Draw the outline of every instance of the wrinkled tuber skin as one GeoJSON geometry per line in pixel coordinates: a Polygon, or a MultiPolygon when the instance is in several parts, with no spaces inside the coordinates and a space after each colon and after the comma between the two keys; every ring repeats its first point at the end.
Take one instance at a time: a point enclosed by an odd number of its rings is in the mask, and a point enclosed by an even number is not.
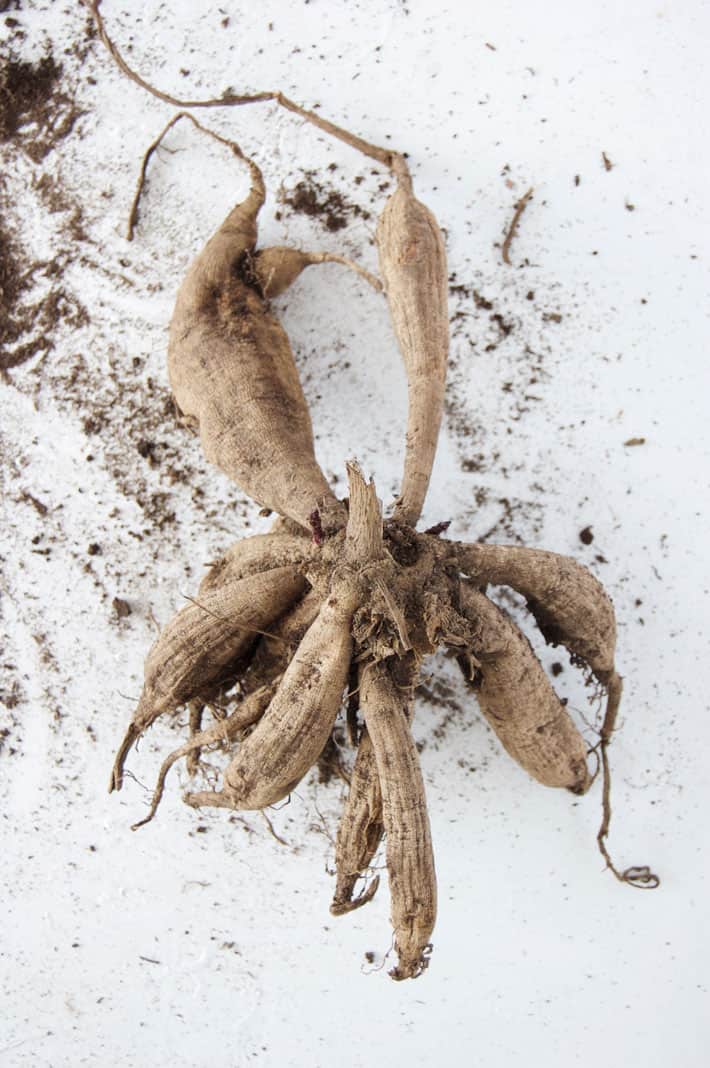
{"type": "Polygon", "coordinates": [[[426,967],[436,908],[436,881],[422,777],[410,730],[413,690],[422,659],[443,645],[454,648],[477,667],[480,706],[509,752],[538,781],[582,792],[589,784],[584,745],[523,634],[477,587],[505,579],[537,599],[576,658],[589,650],[596,672],[613,671],[614,615],[607,597],[594,594],[598,584],[583,568],[554,554],[535,553],[533,569],[523,567],[519,547],[467,546],[416,531],[394,520],[384,524],[373,488],[350,466],[349,524],[316,547],[305,533],[298,537],[281,521],[272,534],[250,539],[229,551],[201,600],[219,595],[222,581],[261,568],[256,574],[230,581],[227,588],[259,581],[278,583],[282,574],[301,577],[298,593],[293,584],[241,674],[242,702],[227,718],[197,735],[164,762],[149,819],[159,801],[166,774],[175,759],[203,746],[238,746],[224,774],[221,790],[194,792],[185,797],[190,804],[255,810],[285,797],[316,761],[328,738],[353,664],[359,664],[359,702],[364,724],[336,850],[337,880],[332,912],[345,913],[372,899],[378,879],[354,898],[356,880],[368,870],[384,831],[398,962],[391,974],[396,978],[416,977],[426,967]],[[254,729],[244,737],[244,716],[251,715],[254,729]]]}
{"type": "Polygon", "coordinates": [[[316,547],[304,538],[284,533],[273,533],[245,538],[237,542],[217,561],[210,568],[200,583],[199,590],[200,596],[206,591],[220,588],[224,584],[268,570],[284,566],[303,565],[316,556],[316,547]]]}
{"type": "Polygon", "coordinates": [[[608,684],[614,673],[614,657],[616,638],[616,624],[612,602],[600,582],[584,567],[572,559],[552,552],[515,546],[503,546],[479,543],[471,545],[457,545],[456,554],[461,570],[478,583],[509,586],[525,596],[527,604],[547,642],[554,645],[561,644],[587,664],[603,685],[608,684]]]}
{"type": "Polygon", "coordinates": [[[225,748],[243,736],[244,731],[259,721],[271,703],[282,677],[302,639],[318,614],[321,596],[312,589],[274,624],[272,631],[259,639],[252,659],[240,681],[242,696],[233,712],[206,729],[191,732],[190,740],[171,753],[161,765],[148,816],[132,826],[134,830],[153,819],[162,798],[166,776],[173,764],[181,757],[194,758],[187,768],[194,773],[202,750],[213,746],[225,748]]]}
{"type": "Polygon", "coordinates": [[[407,699],[397,689],[385,661],[365,666],[361,682],[361,704],[375,757],[381,790],[391,899],[391,917],[398,963],[390,973],[394,979],[416,978],[427,966],[431,935],[435,924],[437,895],[434,861],[424,785],[415,744],[410,731],[407,699]]]}
{"type": "MultiPolygon", "coordinates": [[[[287,335],[269,308],[261,284],[272,294],[283,290],[299,273],[298,264],[290,260],[284,267],[284,279],[279,272],[283,256],[267,255],[279,249],[256,254],[257,216],[265,197],[263,179],[257,165],[248,160],[252,182],[249,196],[234,208],[191,265],[180,288],[170,326],[168,361],[170,382],[181,413],[198,426],[205,455],[259,503],[297,521],[305,530],[309,529],[309,515],[319,509],[325,529],[338,529],[345,521],[344,507],[334,496],[316,460],[311,421],[287,335]]],[[[300,263],[314,262],[304,255],[300,263]]]]}
{"type": "Polygon", "coordinates": [[[477,701],[482,712],[504,747],[517,763],[541,784],[553,787],[565,787],[578,794],[585,793],[591,782],[587,766],[587,746],[552,686],[528,641],[506,613],[475,588],[461,584],[461,611],[471,625],[471,637],[468,647],[476,662],[475,676],[477,701]]]}
{"type": "Polygon", "coordinates": [[[205,594],[200,601],[187,605],[163,629],[149,652],[145,665],[145,680],[141,697],[123,743],[117,755],[111,782],[111,789],[121,789],[125,757],[136,739],[164,712],[172,712],[182,705],[209,692],[222,681],[225,672],[254,643],[255,637],[281,615],[305,592],[308,583],[295,567],[282,567],[231,582],[205,594]]]}
{"type": "Polygon", "coordinates": [[[213,805],[238,809],[260,809],[276,803],[290,793],[317,760],[330,734],[340,705],[348,674],[352,649],[350,626],[357,602],[348,584],[337,585],[323,604],[315,620],[306,633],[287,669],[269,706],[225,772],[223,791],[191,794],[185,800],[194,806],[213,805]]]}
{"type": "MultiPolygon", "coordinates": [[[[379,884],[379,877],[375,876],[369,885],[357,897],[353,896],[356,884],[364,875],[371,863],[381,843],[384,833],[382,794],[374,749],[367,727],[362,726],[347,796],[338,831],[335,850],[336,870],[336,887],[331,908],[332,914],[339,915],[361,907],[374,896],[379,884]]],[[[393,658],[388,664],[394,683],[403,702],[409,722],[413,716],[414,694],[420,668],[418,657],[410,653],[400,658],[393,658]]]]}
{"type": "Polygon", "coordinates": [[[443,411],[449,340],[448,305],[448,278],[445,248],[440,228],[431,211],[414,196],[409,171],[402,157],[394,156],[393,167],[399,185],[387,202],[378,222],[376,238],[380,267],[395,333],[407,372],[408,388],[408,415],[404,475],[394,518],[415,527],[422,510],[431,475],[443,411]]]}

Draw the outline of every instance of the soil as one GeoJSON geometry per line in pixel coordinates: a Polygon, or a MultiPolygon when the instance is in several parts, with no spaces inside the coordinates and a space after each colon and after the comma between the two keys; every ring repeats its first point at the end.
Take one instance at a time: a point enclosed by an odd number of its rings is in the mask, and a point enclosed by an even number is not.
{"type": "Polygon", "coordinates": [[[88,324],[89,317],[84,305],[60,282],[66,261],[66,254],[60,253],[51,260],[31,262],[23,255],[19,234],[11,230],[8,224],[0,225],[0,372],[6,377],[8,371],[39,355],[45,355],[54,348],[56,329],[62,324],[76,328],[88,324]]]}
{"type": "Polygon", "coordinates": [[[39,61],[32,62],[12,57],[12,42],[0,48],[0,143],[18,142],[34,162],[39,163],[65,138],[71,133],[80,113],[63,79],[63,67],[55,59],[50,49],[39,61]]]}
{"type": "MultiPolygon", "coordinates": [[[[18,20],[9,17],[4,22],[12,32],[0,48],[0,147],[4,172],[14,164],[20,153],[28,157],[33,163],[32,188],[50,214],[65,214],[64,227],[70,243],[85,240],[81,207],[63,190],[59,178],[42,170],[43,162],[52,150],[72,134],[80,112],[65,78],[62,64],[58,63],[49,47],[40,59],[33,61],[18,57],[15,52],[22,44],[25,34],[18,20]]],[[[56,331],[62,324],[75,329],[88,323],[88,313],[80,300],[63,282],[64,271],[71,254],[68,246],[49,259],[32,259],[20,224],[14,220],[13,204],[6,191],[6,180],[0,184],[0,373],[6,380],[8,372],[37,356],[44,356],[54,348],[56,331]]]]}
{"type": "Polygon", "coordinates": [[[316,171],[304,171],[304,177],[293,189],[290,193],[283,192],[280,200],[294,211],[317,219],[327,231],[336,232],[346,227],[355,216],[366,220],[371,218],[371,213],[357,204],[345,198],[341,192],[319,180],[316,171]]]}

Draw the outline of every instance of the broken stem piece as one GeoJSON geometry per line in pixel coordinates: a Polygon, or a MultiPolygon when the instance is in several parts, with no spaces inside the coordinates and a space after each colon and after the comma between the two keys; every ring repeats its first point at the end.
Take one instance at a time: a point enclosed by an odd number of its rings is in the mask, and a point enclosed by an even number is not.
{"type": "Polygon", "coordinates": [[[515,205],[515,211],[511,222],[505,237],[502,249],[502,259],[508,265],[512,265],[509,254],[511,245],[513,240],[516,235],[521,217],[533,195],[533,187],[531,187],[515,205]]]}

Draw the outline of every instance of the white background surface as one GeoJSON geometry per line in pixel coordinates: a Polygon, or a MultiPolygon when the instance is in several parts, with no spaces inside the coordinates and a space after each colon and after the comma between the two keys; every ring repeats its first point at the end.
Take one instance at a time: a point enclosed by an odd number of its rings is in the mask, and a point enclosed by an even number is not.
{"type": "MultiPolygon", "coordinates": [[[[492,314],[455,292],[449,408],[424,522],[451,518],[453,537],[512,540],[571,554],[593,568],[614,598],[619,620],[619,667],[626,680],[621,730],[612,749],[615,815],[609,846],[620,865],[650,862],[663,881],[657,892],[635,892],[606,874],[593,842],[600,817],[599,785],[582,800],[535,785],[503,754],[445,660],[431,662],[431,673],[454,687],[455,710],[420,702],[417,717],[441,891],[431,968],[420,980],[395,985],[380,966],[390,943],[386,887],[367,908],[343,918],[330,917],[332,847],[343,787],[306,781],[272,820],[290,846],[275,843],[258,814],[194,813],[179,801],[187,773],[173,771],[157,820],[132,834],[149,793],[130,779],[119,796],[106,794],[109,768],[140,688],[143,658],[156,632],[195,590],[204,565],[242,533],[267,528],[254,505],[200,459],[197,443],[164,416],[166,330],[176,287],[192,255],[247,186],[236,162],[185,127],[153,163],[135,242],[123,238],[140,156],[172,112],[123,78],[97,40],[82,63],[62,52],[83,35],[88,12],[79,4],[24,2],[14,16],[29,33],[17,54],[36,57],[50,41],[84,112],[74,132],[39,164],[7,145],[3,157],[12,218],[33,256],[48,255],[67,241],[62,214],[49,216],[31,184],[43,172],[57,177],[84,212],[85,239],[74,243],[64,280],[90,313],[89,326],[58,331],[54,352],[14,370],[0,391],[4,481],[2,532],[5,694],[13,693],[2,754],[2,1065],[453,1065],[704,1065],[707,1058],[707,569],[708,433],[707,4],[502,2],[491,5],[404,3],[116,3],[104,0],[106,26],[144,75],[170,92],[199,95],[278,88],[369,139],[408,151],[417,191],[445,228],[451,273],[494,305],[492,314]],[[499,248],[516,199],[534,186],[507,268],[499,248]],[[161,492],[176,520],[160,525],[145,504],[161,492]],[[159,444],[154,467],[135,448],[144,433],[159,444]],[[100,408],[106,425],[87,437],[83,420],[100,408]],[[133,615],[120,622],[111,607],[115,595],[129,601],[133,615]],[[44,518],[21,497],[24,491],[48,506],[44,518]],[[489,315],[498,313],[513,328],[504,338],[489,315]],[[578,532],[590,524],[595,542],[583,546],[578,532]],[[186,483],[171,481],[170,466],[186,471],[186,483]],[[82,356],[78,390],[67,381],[82,356]]],[[[390,502],[400,470],[405,412],[405,382],[383,301],[346,271],[313,267],[279,303],[311,402],[321,464],[343,484],[345,458],[357,456],[390,502]]],[[[374,220],[384,201],[382,169],[270,105],[205,112],[201,119],[255,154],[273,194],[262,214],[262,241],[345,251],[374,269],[374,220]],[[307,170],[373,214],[334,234],[276,201],[279,184],[291,190],[307,170]]],[[[181,729],[158,723],[128,766],[147,785],[181,729]]],[[[573,707],[592,720],[596,712],[560,651],[544,651],[566,665],[561,681],[573,707]]]]}

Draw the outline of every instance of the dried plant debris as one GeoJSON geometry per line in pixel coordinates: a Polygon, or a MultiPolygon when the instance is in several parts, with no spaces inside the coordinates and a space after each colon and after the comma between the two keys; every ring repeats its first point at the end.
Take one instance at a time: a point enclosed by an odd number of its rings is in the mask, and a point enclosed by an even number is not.
{"type": "Polygon", "coordinates": [[[348,500],[337,500],[315,461],[310,418],[286,335],[269,305],[268,296],[283,291],[314,258],[293,249],[258,249],[256,220],[265,197],[261,171],[234,143],[225,142],[250,169],[251,188],[195,259],[180,289],[171,325],[168,358],[172,388],[185,422],[198,432],[206,457],[279,518],[270,534],[241,541],[210,569],[195,598],[165,627],[147,656],[143,691],[112,768],[110,789],[122,787],[125,762],[135,743],[156,719],[189,707],[190,738],[162,761],[150,810],[135,828],[155,817],[171,767],[184,756],[194,772],[204,751],[222,751],[225,762],[210,789],[192,790],[184,797],[189,806],[259,811],[288,797],[312,768],[332,758],[333,731],[342,706],[357,750],[336,845],[336,883],[332,912],[340,916],[367,903],[377,890],[378,878],[368,879],[379,843],[385,841],[396,962],[390,973],[394,979],[416,978],[429,966],[437,906],[435,865],[422,771],[412,732],[415,693],[424,659],[442,647],[455,655],[487,721],[511,757],[537,781],[583,795],[595,780],[587,745],[520,628],[488,595],[488,586],[505,586],[521,594],[544,640],[565,648],[607,694],[606,712],[595,751],[603,773],[603,818],[597,842],[610,870],[623,882],[649,889],[659,881],[646,867],[617,870],[605,846],[611,813],[608,753],[622,692],[614,661],[616,630],[612,602],[592,574],[572,559],[523,547],[447,541],[443,523],[422,534],[415,530],[428,485],[441,418],[448,345],[446,258],[440,230],[432,213],[415,198],[405,157],[370,145],[273,93],[186,103],[159,92],[132,70],[109,39],[93,0],[100,36],[125,74],[161,99],[182,106],[230,106],[272,99],[384,164],[398,183],[379,220],[377,240],[386,295],[408,377],[410,417],[402,490],[392,518],[385,521],[374,487],[351,462],[348,500]]]}

